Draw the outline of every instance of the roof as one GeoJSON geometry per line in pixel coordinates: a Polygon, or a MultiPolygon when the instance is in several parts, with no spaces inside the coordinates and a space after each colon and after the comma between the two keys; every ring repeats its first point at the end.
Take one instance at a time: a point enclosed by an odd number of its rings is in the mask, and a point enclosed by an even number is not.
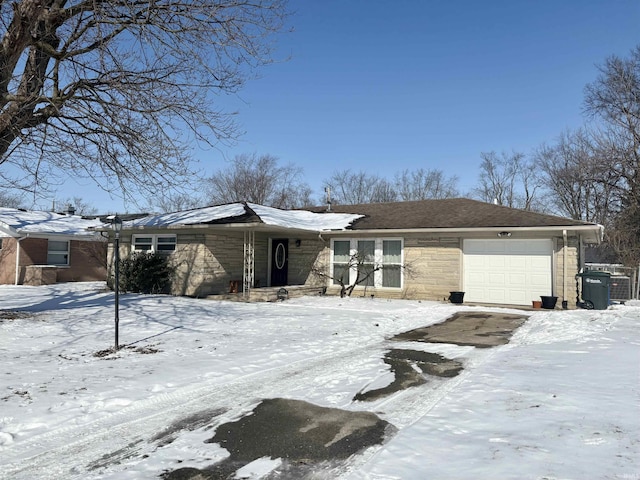
{"type": "Polygon", "coordinates": [[[230,224],[261,224],[269,226],[318,232],[323,231],[345,230],[356,220],[363,216],[359,214],[329,213],[316,213],[304,210],[286,210],[249,203],[242,202],[208,207],[158,215],[150,215],[142,218],[123,222],[124,228],[136,228],[173,227],[203,225],[230,224]]]}
{"type": "MultiPolygon", "coordinates": [[[[445,199],[352,205],[331,205],[331,212],[356,213],[365,215],[351,226],[352,230],[402,229],[440,229],[498,228],[533,227],[581,227],[588,226],[599,228],[596,224],[502,206],[464,198],[445,199]]],[[[326,211],[326,207],[312,207],[313,212],[326,211]]]]}
{"type": "Polygon", "coordinates": [[[318,232],[378,231],[437,230],[455,231],[496,229],[565,230],[580,230],[586,233],[585,240],[590,243],[599,243],[602,231],[601,225],[550,215],[516,209],[463,198],[451,199],[332,206],[330,213],[324,206],[297,210],[285,210],[244,202],[233,203],[164,214],[152,215],[126,221],[122,225],[126,229],[147,228],[175,228],[213,225],[267,227],[279,229],[291,229],[318,232]]]}
{"type": "Polygon", "coordinates": [[[21,237],[28,236],[37,237],[66,236],[89,239],[95,237],[95,233],[87,232],[88,228],[101,226],[102,222],[98,219],[89,220],[79,216],[40,211],[31,211],[20,209],[8,208],[0,207],[0,235],[15,237],[21,237]]]}

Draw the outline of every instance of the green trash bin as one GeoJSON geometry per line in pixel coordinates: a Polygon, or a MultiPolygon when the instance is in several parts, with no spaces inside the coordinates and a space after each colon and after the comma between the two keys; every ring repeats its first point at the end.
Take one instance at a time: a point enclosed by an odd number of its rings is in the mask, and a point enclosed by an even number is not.
{"type": "Polygon", "coordinates": [[[579,307],[590,309],[604,310],[608,308],[610,301],[610,280],[611,274],[607,272],[592,270],[586,270],[576,276],[582,278],[582,303],[578,303],[579,307]]]}

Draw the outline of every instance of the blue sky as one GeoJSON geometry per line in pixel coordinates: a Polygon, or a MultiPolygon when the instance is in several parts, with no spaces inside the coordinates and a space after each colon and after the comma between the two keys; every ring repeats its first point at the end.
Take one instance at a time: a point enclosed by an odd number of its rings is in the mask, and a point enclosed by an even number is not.
{"type": "MultiPolygon", "coordinates": [[[[338,169],[367,170],[389,178],[402,169],[438,169],[459,177],[459,187],[464,193],[477,185],[481,152],[515,150],[526,154],[544,142],[552,142],[563,130],[581,127],[586,120],[582,112],[583,87],[597,76],[596,64],[600,64],[610,55],[626,56],[640,41],[640,0],[488,0],[482,1],[382,0],[291,0],[295,13],[289,21],[295,31],[280,36],[276,58],[291,58],[267,67],[236,96],[223,99],[225,107],[239,112],[237,119],[245,133],[235,145],[219,146],[219,150],[195,151],[200,167],[210,174],[227,165],[226,161],[241,153],[269,154],[303,168],[306,180],[320,198],[324,180],[338,169]]],[[[102,211],[133,210],[93,189],[76,193],[102,211]]]]}

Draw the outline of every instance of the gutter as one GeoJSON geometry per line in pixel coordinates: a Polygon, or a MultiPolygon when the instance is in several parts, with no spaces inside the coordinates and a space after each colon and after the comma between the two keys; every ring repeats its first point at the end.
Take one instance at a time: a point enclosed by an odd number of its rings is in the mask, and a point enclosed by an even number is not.
{"type": "Polygon", "coordinates": [[[595,231],[599,233],[598,238],[602,238],[603,226],[594,224],[595,225],[581,225],[569,226],[565,225],[532,227],[503,226],[483,227],[473,227],[455,228],[451,227],[437,228],[417,228],[397,229],[393,228],[381,229],[359,229],[337,230],[323,230],[322,233],[327,234],[343,234],[352,235],[355,233],[360,233],[383,234],[391,232],[398,233],[455,233],[459,232],[466,233],[499,232],[503,231],[526,232],[558,232],[563,230],[580,231],[595,231]]]}

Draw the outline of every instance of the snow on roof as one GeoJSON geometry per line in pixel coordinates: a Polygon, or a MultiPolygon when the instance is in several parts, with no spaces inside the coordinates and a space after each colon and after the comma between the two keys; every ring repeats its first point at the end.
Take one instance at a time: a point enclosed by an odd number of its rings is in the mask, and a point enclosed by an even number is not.
{"type": "Polygon", "coordinates": [[[333,213],[316,213],[304,210],[282,210],[255,204],[248,203],[247,205],[258,215],[265,224],[283,227],[317,231],[344,230],[356,220],[364,216],[357,214],[333,213]]]}
{"type": "Polygon", "coordinates": [[[93,237],[95,234],[88,232],[88,228],[102,226],[102,222],[98,219],[90,220],[85,219],[79,216],[71,215],[65,215],[51,212],[37,211],[30,211],[18,209],[0,207],[0,232],[12,236],[20,236],[28,234],[35,235],[61,235],[93,237]]]}
{"type": "Polygon", "coordinates": [[[249,203],[234,203],[223,205],[158,215],[153,215],[130,221],[124,222],[125,228],[184,226],[211,223],[228,219],[231,224],[234,219],[248,214],[255,213],[261,222],[267,225],[312,231],[343,230],[362,215],[338,213],[317,213],[301,210],[286,210],[249,203]]]}
{"type": "Polygon", "coordinates": [[[124,222],[124,226],[128,228],[145,227],[163,227],[183,225],[193,225],[207,223],[228,218],[238,217],[246,213],[243,203],[234,203],[223,205],[196,209],[164,214],[151,215],[130,221],[124,222]]]}

